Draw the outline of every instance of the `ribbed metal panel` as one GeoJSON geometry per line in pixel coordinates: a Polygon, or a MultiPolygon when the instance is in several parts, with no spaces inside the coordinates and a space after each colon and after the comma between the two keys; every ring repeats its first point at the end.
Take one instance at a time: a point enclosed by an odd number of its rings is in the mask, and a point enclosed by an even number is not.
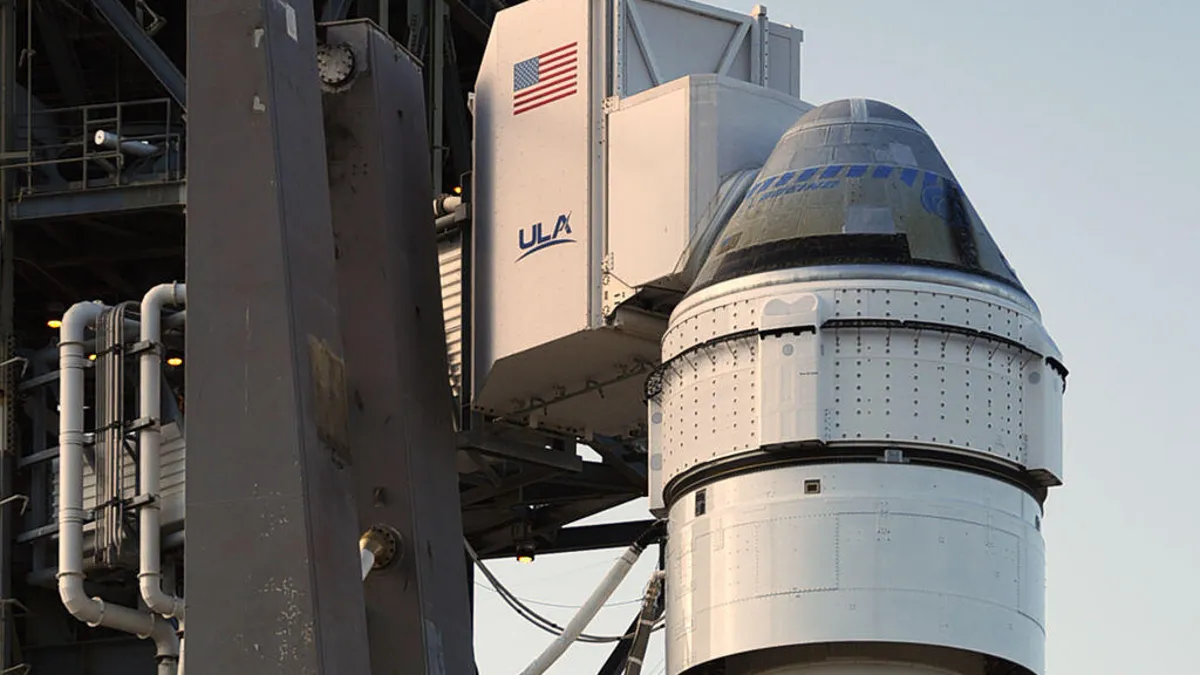
{"type": "MultiPolygon", "coordinates": [[[[164,530],[177,530],[182,523],[184,515],[185,443],[178,425],[172,423],[163,427],[161,496],[162,502],[162,525],[164,530]]],[[[85,454],[83,479],[84,483],[83,502],[85,510],[97,508],[96,475],[88,454],[85,454]]],[[[123,497],[128,500],[137,496],[137,464],[134,458],[126,454],[122,461],[123,482],[123,497]]],[[[58,462],[54,459],[52,482],[52,514],[56,514],[58,507],[58,462]]],[[[91,540],[89,536],[85,541],[85,548],[90,552],[91,540]]]]}
{"type": "Polygon", "coordinates": [[[460,233],[439,239],[438,247],[442,297],[450,380],[452,391],[457,398],[461,396],[462,375],[463,281],[462,240],[460,233]]]}

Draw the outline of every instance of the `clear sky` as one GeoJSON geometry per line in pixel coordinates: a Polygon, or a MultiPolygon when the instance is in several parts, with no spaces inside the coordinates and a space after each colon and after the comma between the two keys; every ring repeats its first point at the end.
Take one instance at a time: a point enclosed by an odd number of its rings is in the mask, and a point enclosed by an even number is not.
{"type": "MultiPolygon", "coordinates": [[[[1103,1],[864,0],[859,2],[766,1],[772,19],[804,28],[802,97],[813,104],[850,96],[882,99],[907,111],[930,132],[991,231],[1038,304],[1071,372],[1065,401],[1066,486],[1051,492],[1044,529],[1048,554],[1048,675],[1123,675],[1200,673],[1195,642],[1200,626],[1200,500],[1200,443],[1200,394],[1200,300],[1200,59],[1195,46],[1200,2],[1152,0],[1103,1]]],[[[540,558],[532,565],[496,564],[496,573],[520,596],[573,607],[584,600],[619,551],[540,558]]],[[[550,640],[508,610],[491,591],[477,587],[476,651],[481,675],[514,675],[550,640]]],[[[607,646],[576,645],[550,674],[593,675],[608,654],[607,646]]],[[[606,609],[590,632],[621,632],[637,608],[631,603],[606,609]]],[[[651,571],[646,559],[613,599],[636,599],[651,571]]],[[[643,674],[661,673],[661,641],[653,643],[643,674]]],[[[562,624],[573,609],[539,607],[562,624]]],[[[753,3],[722,0],[717,4],[748,13],[753,3]]],[[[630,505],[620,516],[646,517],[639,505],[630,505]]]]}

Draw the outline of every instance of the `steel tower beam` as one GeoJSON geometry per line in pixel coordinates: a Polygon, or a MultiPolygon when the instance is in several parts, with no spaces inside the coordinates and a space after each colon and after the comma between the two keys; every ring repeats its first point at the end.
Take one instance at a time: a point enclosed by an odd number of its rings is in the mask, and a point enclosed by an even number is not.
{"type": "Polygon", "coordinates": [[[189,295],[187,343],[188,425],[186,588],[187,608],[186,656],[191,673],[338,674],[370,673],[357,539],[359,534],[348,448],[344,376],[320,91],[318,84],[313,3],[283,0],[213,0],[189,3],[190,88],[187,252],[189,295]]]}
{"type": "MultiPolygon", "coordinates": [[[[10,177],[6,170],[0,166],[0,360],[7,361],[12,353],[14,287],[13,254],[15,239],[8,207],[10,177]]],[[[13,120],[17,49],[16,36],[16,9],[12,3],[0,3],[0,162],[4,162],[13,140],[15,125],[13,120]]],[[[10,600],[13,591],[12,566],[15,521],[11,509],[0,506],[0,555],[0,613],[0,671],[9,670],[12,665],[15,630],[13,617],[16,609],[10,600]]],[[[14,458],[20,454],[20,449],[15,443],[15,420],[22,398],[17,394],[17,373],[10,368],[0,373],[0,422],[3,428],[0,438],[0,498],[13,494],[15,463],[14,458]]]]}
{"type": "MultiPolygon", "coordinates": [[[[153,39],[147,35],[137,21],[119,0],[91,0],[95,7],[164,87],[168,93],[181,107],[186,109],[186,80],[179,70],[153,39]]],[[[216,1],[206,4],[221,5],[216,1]]]]}
{"type": "Polygon", "coordinates": [[[321,20],[326,22],[343,20],[347,18],[354,0],[325,0],[321,16],[321,20]]]}
{"type": "Polygon", "coordinates": [[[325,36],[330,48],[352,52],[355,72],[339,82],[342,71],[326,74],[336,85],[325,96],[325,126],[343,335],[346,352],[347,382],[351,393],[350,428],[361,530],[379,525],[400,534],[399,556],[391,566],[372,572],[365,585],[372,671],[377,674],[397,672],[395,664],[404,664],[403,673],[466,674],[474,670],[468,575],[463,550],[452,398],[449,382],[433,214],[423,82],[417,61],[372,23],[364,20],[328,26],[325,36]]]}

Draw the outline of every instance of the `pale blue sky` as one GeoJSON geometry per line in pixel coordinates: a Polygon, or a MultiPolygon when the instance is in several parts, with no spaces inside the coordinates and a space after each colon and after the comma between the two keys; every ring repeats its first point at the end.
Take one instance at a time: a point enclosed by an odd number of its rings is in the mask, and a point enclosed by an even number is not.
{"type": "MultiPolygon", "coordinates": [[[[1200,430],[1199,348],[1200,234],[1200,57],[1195,46],[1200,2],[1183,0],[997,2],[938,0],[874,0],[859,2],[767,1],[770,17],[805,29],[801,92],[813,104],[853,95],[881,99],[903,108],[929,131],[1038,305],[1071,370],[1066,401],[1066,486],[1051,492],[1045,519],[1048,556],[1048,675],[1135,675],[1200,673],[1195,640],[1200,631],[1200,509],[1191,497],[1200,493],[1200,430]]],[[[520,597],[576,606],[590,592],[618,551],[539,558],[532,566],[498,563],[495,571],[520,597]]],[[[481,675],[511,675],[521,670],[550,640],[508,610],[491,592],[477,587],[477,654],[481,675]]],[[[607,655],[608,647],[577,645],[550,674],[592,675],[607,655]]],[[[590,632],[622,631],[637,607],[631,604],[606,609],[590,632]]],[[[614,598],[633,600],[650,574],[646,560],[614,598]]],[[[643,674],[658,675],[662,644],[656,640],[643,674]]],[[[573,610],[543,606],[549,616],[565,623],[573,610]]],[[[747,13],[753,1],[715,3],[747,13]]],[[[625,517],[645,517],[635,504],[621,510],[625,517]]]]}

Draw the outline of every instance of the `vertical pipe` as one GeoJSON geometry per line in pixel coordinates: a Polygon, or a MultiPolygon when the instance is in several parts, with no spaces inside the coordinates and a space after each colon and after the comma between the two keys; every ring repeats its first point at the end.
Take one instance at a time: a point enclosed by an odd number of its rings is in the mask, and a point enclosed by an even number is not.
{"type": "Polygon", "coordinates": [[[428,17],[429,41],[429,51],[426,62],[431,64],[427,110],[429,115],[430,127],[430,140],[432,159],[432,190],[435,195],[441,193],[445,168],[444,116],[444,100],[446,45],[446,19],[447,8],[445,0],[431,0],[428,17]]]}
{"type": "Polygon", "coordinates": [[[154,286],[142,299],[140,315],[141,326],[140,343],[142,350],[140,358],[139,416],[145,425],[139,433],[139,480],[142,494],[150,498],[139,510],[140,523],[139,584],[141,595],[148,608],[167,617],[184,619],[184,598],[164,592],[162,585],[161,562],[161,506],[159,493],[161,481],[161,350],[161,316],[164,305],[183,306],[186,302],[186,287],[182,284],[173,283],[154,286]]]}
{"type": "MultiPolygon", "coordinates": [[[[13,59],[16,51],[15,36],[15,8],[13,3],[0,3],[0,246],[2,250],[0,257],[0,317],[3,339],[7,341],[11,326],[12,288],[12,270],[11,237],[8,226],[8,173],[5,167],[13,125],[12,111],[15,107],[11,98],[16,75],[13,59]]],[[[6,512],[0,515],[0,595],[10,597],[10,517],[6,512]]],[[[0,661],[0,672],[11,667],[10,619],[11,613],[9,604],[0,608],[0,661]]],[[[11,495],[11,460],[17,448],[4,447],[0,459],[0,492],[11,495]]],[[[5,416],[16,402],[13,398],[4,397],[5,416]]]]}
{"type": "Polygon", "coordinates": [[[83,552],[83,497],[84,373],[87,363],[83,342],[87,328],[95,323],[104,306],[98,303],[84,302],[73,305],[64,315],[60,331],[59,502],[59,558],[58,587],[64,607],[76,618],[94,627],[101,626],[153,639],[156,644],[160,675],[171,675],[175,672],[179,648],[178,638],[173,627],[164,620],[152,614],[117,605],[108,604],[99,598],[89,598],[84,589],[83,552]]]}
{"type": "MultiPolygon", "coordinates": [[[[118,102],[115,107],[116,130],[116,134],[119,139],[124,137],[124,132],[122,122],[122,118],[123,106],[118,102]]],[[[124,158],[121,154],[115,158],[116,168],[116,181],[117,185],[121,185],[124,172],[124,158]]]]}

